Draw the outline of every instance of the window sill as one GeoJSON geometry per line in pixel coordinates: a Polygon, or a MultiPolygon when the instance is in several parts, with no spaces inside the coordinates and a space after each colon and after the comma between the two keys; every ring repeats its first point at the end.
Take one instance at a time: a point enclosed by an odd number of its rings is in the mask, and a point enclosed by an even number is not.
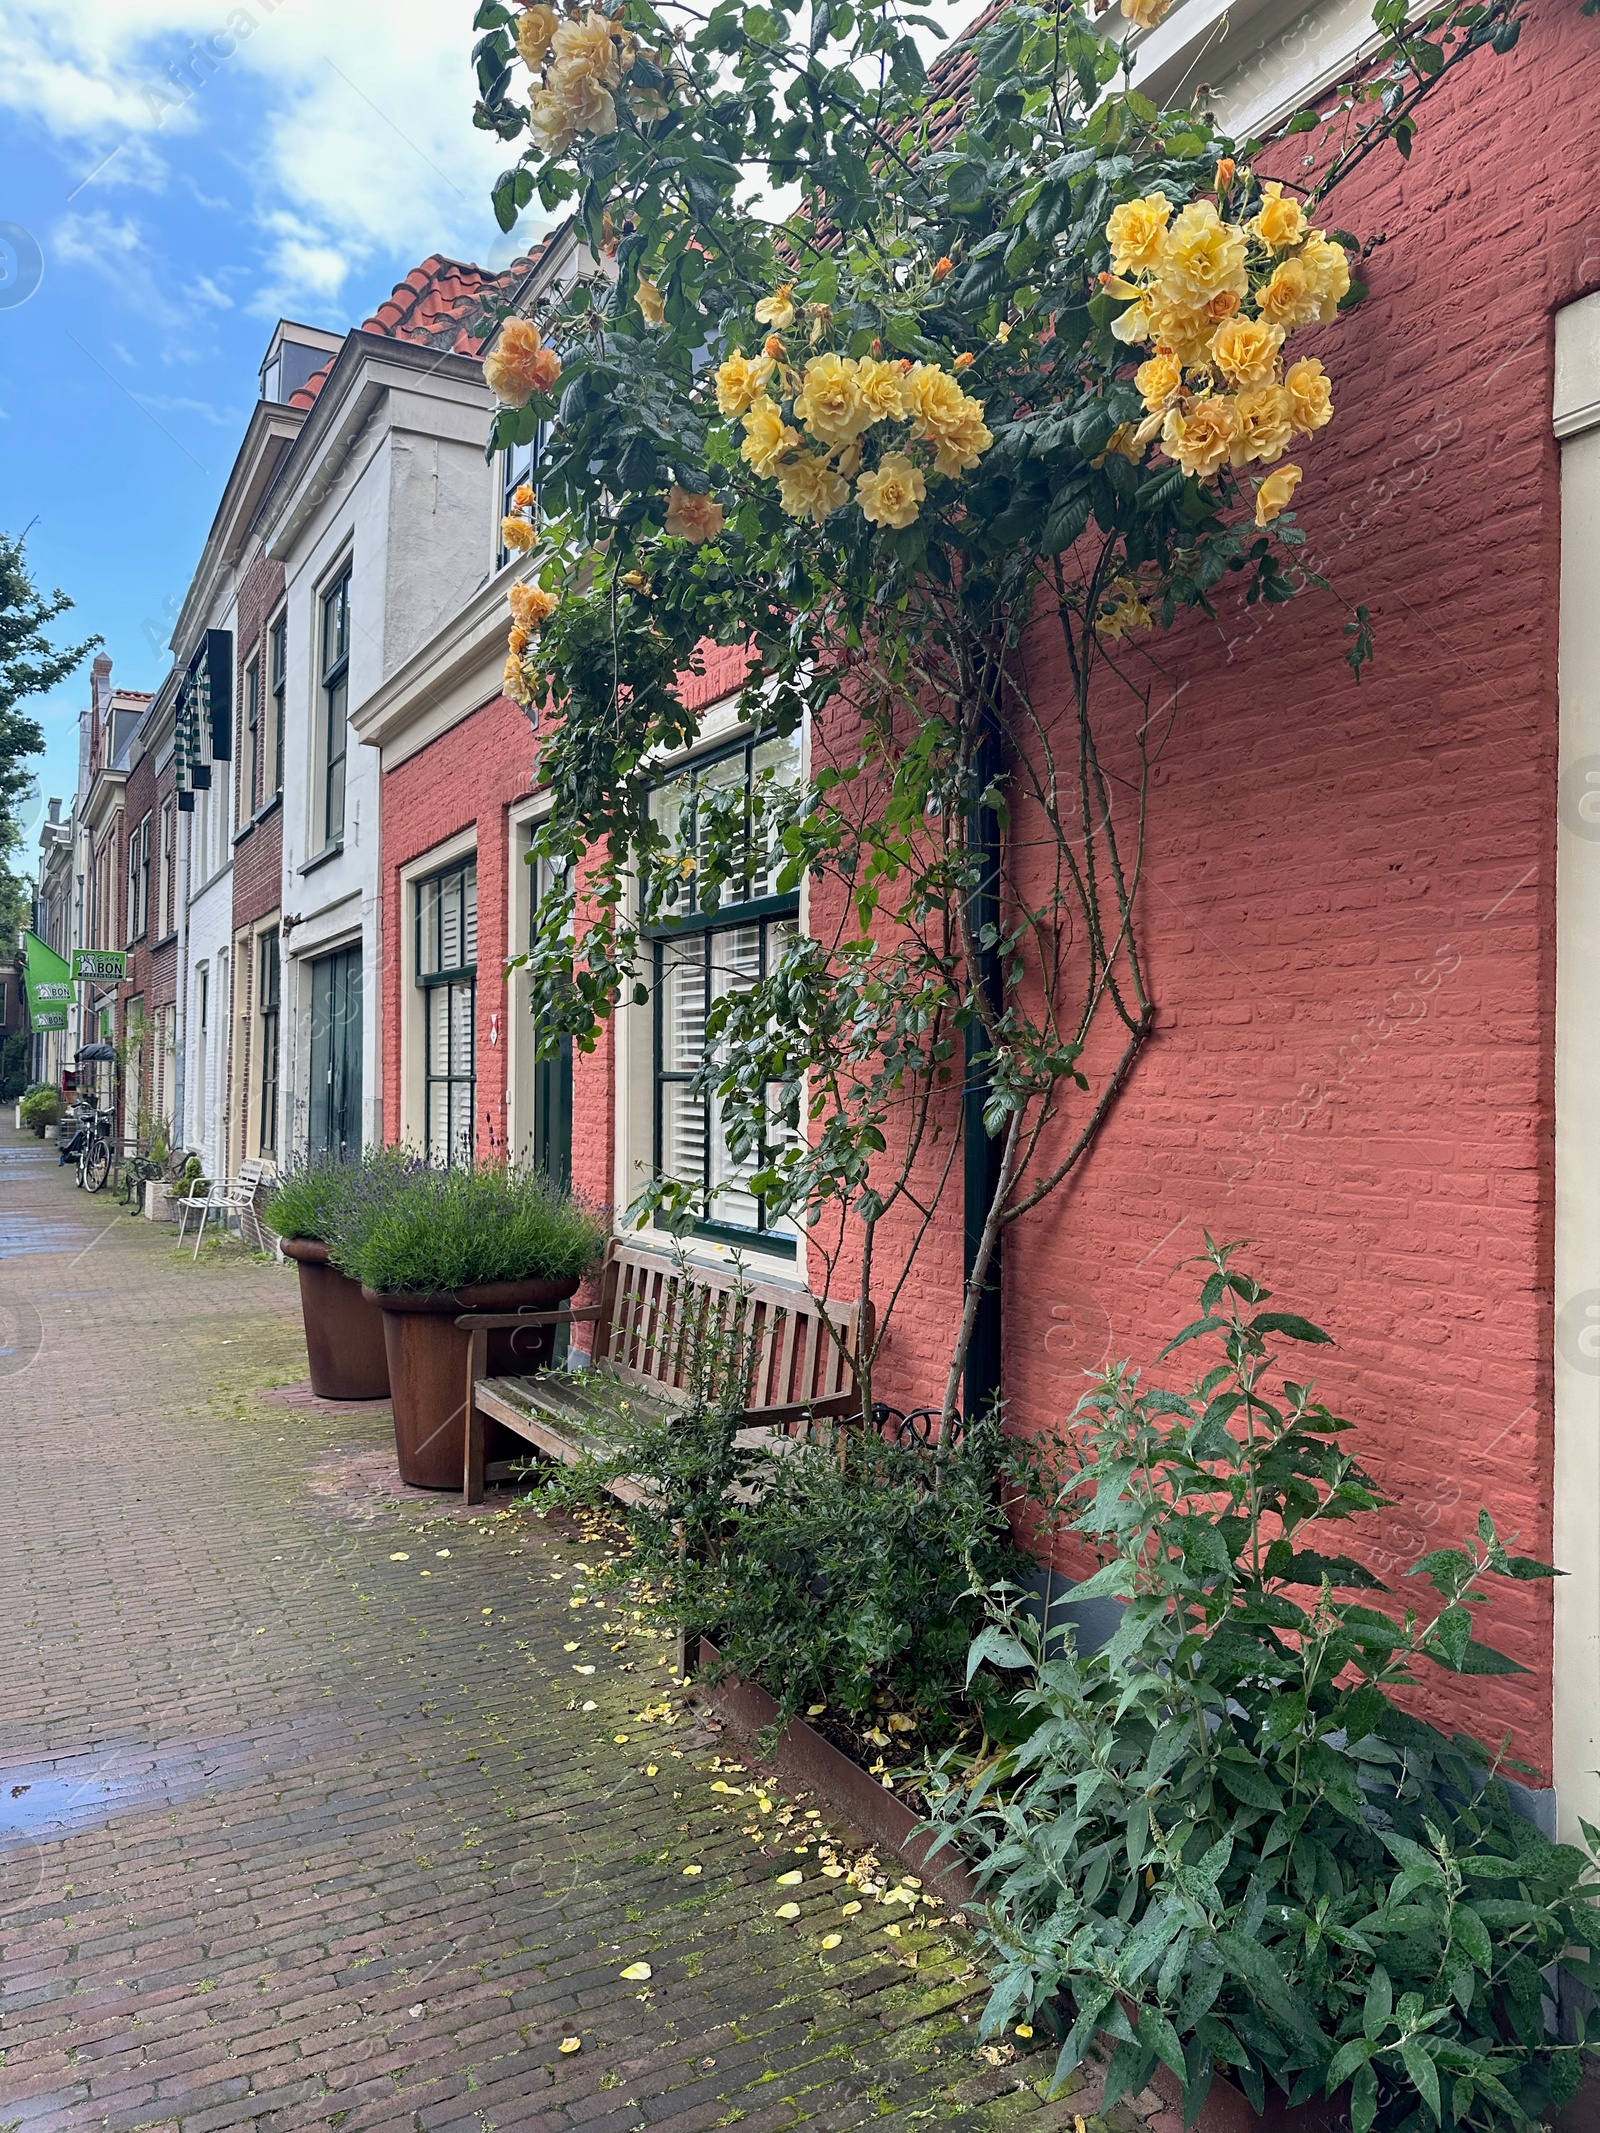
{"type": "Polygon", "coordinates": [[[234,832],[231,841],[235,851],[252,834],[255,827],[255,821],[253,818],[234,832]]]}
{"type": "MultiPolygon", "coordinates": [[[[687,1238],[763,1254],[793,1262],[798,1258],[797,1240],[779,1233],[750,1231],[733,1225],[713,1222],[694,1222],[682,1234],[687,1238]]],[[[651,1226],[671,1237],[674,1233],[667,1223],[657,1221],[651,1226]]]]}
{"type": "Polygon", "coordinates": [[[268,798],[256,811],[251,820],[251,828],[266,820],[274,813],[280,809],[282,804],[282,794],[281,789],[268,798]]]}
{"type": "Polygon", "coordinates": [[[310,875],[342,854],[344,847],[342,839],[325,847],[301,866],[298,871],[302,877],[310,875]]]}
{"type": "Polygon", "coordinates": [[[158,938],[149,944],[152,953],[174,944],[178,938],[178,933],[176,928],[158,938]]]}

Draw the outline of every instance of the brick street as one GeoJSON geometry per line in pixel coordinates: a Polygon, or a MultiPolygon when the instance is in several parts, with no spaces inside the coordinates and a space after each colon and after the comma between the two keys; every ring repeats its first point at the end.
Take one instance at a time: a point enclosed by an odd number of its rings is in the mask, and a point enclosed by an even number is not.
{"type": "Polygon", "coordinates": [[[193,1264],[169,1231],[78,1193],[50,1147],[13,1130],[0,1125],[0,1428],[7,1479],[0,1515],[6,1576],[0,1710],[0,2128],[217,2133],[222,2129],[660,2129],[898,2126],[1069,2127],[1087,2095],[1041,2102],[1052,2054],[990,2065],[972,2051],[982,1990],[962,1934],[926,1929],[891,1942],[871,1914],[842,1919],[840,1893],[772,1812],[751,1839],[752,1789],[714,1792],[721,1744],[703,1725],[637,1721],[670,1690],[663,1639],[607,1634],[582,1598],[583,1545],[497,1497],[470,1519],[453,1498],[397,1498],[388,1409],[334,1412],[261,1393],[305,1378],[293,1271],[227,1244],[193,1264]],[[798,1921],[777,1920],[777,1873],[807,1866],[798,1921]],[[649,1984],[619,1976],[643,1960],[649,1984]]]}

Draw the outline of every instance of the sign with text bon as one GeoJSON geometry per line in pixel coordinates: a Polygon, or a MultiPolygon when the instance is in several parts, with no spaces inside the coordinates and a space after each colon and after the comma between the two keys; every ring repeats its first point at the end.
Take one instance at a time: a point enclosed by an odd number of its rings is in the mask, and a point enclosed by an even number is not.
{"type": "Polygon", "coordinates": [[[72,973],[74,980],[108,981],[119,982],[127,978],[127,954],[123,951],[80,949],[72,950],[72,973]]]}

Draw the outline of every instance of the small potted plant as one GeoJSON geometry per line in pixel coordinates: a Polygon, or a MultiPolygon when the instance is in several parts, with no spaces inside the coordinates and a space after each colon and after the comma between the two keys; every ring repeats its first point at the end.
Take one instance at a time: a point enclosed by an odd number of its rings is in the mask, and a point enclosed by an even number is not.
{"type": "Polygon", "coordinates": [[[57,1127],[62,1113],[62,1102],[60,1090],[50,1084],[40,1084],[25,1092],[19,1107],[19,1120],[22,1127],[42,1139],[47,1137],[47,1130],[57,1127]]]}
{"type": "MultiPolygon", "coordinates": [[[[335,1215],[330,1245],[337,1260],[382,1310],[401,1479],[414,1487],[460,1489],[465,1451],[464,1393],[470,1336],[454,1324],[461,1313],[551,1310],[574,1293],[603,1250],[607,1227],[600,1217],[560,1190],[543,1174],[499,1162],[450,1171],[415,1165],[388,1178],[381,1193],[352,1195],[335,1215]]],[[[552,1351],[552,1329],[544,1327],[493,1338],[490,1366],[520,1373],[536,1368],[552,1351]]]]}
{"type": "Polygon", "coordinates": [[[282,1174],[264,1209],[266,1222],[278,1236],[284,1255],[297,1266],[312,1391],[319,1397],[341,1401],[387,1399],[390,1389],[382,1313],[335,1260],[329,1243],[343,1211],[355,1200],[377,1200],[397,1168],[396,1151],[381,1150],[352,1162],[313,1157],[282,1174]]]}

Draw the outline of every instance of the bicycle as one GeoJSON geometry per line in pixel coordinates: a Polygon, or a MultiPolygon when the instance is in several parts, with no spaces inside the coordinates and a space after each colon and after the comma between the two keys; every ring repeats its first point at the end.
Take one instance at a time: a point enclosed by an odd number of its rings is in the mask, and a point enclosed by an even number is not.
{"type": "Polygon", "coordinates": [[[113,1137],[113,1122],[111,1114],[96,1110],[85,1123],[77,1152],[77,1181],[80,1187],[91,1194],[99,1193],[110,1179],[114,1160],[113,1137]]]}

